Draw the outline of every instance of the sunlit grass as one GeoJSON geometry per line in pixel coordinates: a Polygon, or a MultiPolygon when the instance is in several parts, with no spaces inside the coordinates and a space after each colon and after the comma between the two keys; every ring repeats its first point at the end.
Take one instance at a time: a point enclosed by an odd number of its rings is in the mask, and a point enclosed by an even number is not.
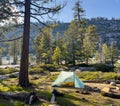
{"type": "MultiPolygon", "coordinates": [[[[1,81],[0,84],[0,92],[24,92],[28,93],[32,91],[35,91],[38,97],[39,97],[48,101],[49,102],[51,99],[53,87],[52,89],[51,85],[55,79],[56,79],[59,74],[51,74],[47,75],[33,74],[35,75],[30,75],[29,79],[30,79],[31,86],[27,88],[23,88],[19,86],[18,85],[18,78],[10,78],[6,80],[1,81]]],[[[60,92],[64,94],[64,96],[62,97],[58,97],[56,98],[56,102],[57,102],[59,106],[109,106],[112,102],[114,105],[115,106],[119,106],[120,102],[116,99],[115,99],[104,97],[99,93],[92,93],[88,95],[84,95],[79,93],[76,93],[76,89],[66,88],[55,88],[60,92]]],[[[18,101],[10,99],[8,100],[0,98],[0,106],[28,106],[23,102],[25,101],[18,101]]],[[[49,104],[49,103],[39,102],[34,105],[36,106],[48,106],[49,104]]],[[[89,77],[92,73],[86,74],[88,75],[82,74],[85,75],[87,77],[89,77]]],[[[91,76],[95,78],[97,76],[93,76],[91,76]]],[[[95,75],[98,73],[93,73],[95,75]]],[[[104,76],[106,76],[105,73],[104,76]]],[[[111,72],[110,75],[111,77],[111,72]]]]}
{"type": "Polygon", "coordinates": [[[18,72],[18,69],[14,68],[4,68],[6,69],[0,68],[0,75],[9,74],[14,72],[18,72]]]}
{"type": "Polygon", "coordinates": [[[10,88],[2,85],[0,85],[0,92],[6,92],[10,91],[10,88]]]}
{"type": "Polygon", "coordinates": [[[97,72],[83,71],[85,72],[81,72],[77,74],[81,80],[98,80],[96,79],[101,80],[111,80],[120,79],[120,74],[118,75],[117,73],[113,72],[97,72]]]}

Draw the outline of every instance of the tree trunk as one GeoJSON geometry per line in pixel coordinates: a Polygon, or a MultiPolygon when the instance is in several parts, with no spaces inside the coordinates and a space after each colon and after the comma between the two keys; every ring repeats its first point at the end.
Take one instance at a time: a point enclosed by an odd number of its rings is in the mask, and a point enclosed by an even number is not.
{"type": "MultiPolygon", "coordinates": [[[[14,41],[13,48],[14,48],[13,51],[13,64],[17,64],[17,54],[16,45],[16,41],[14,41]]],[[[16,37],[15,36],[15,38],[16,38],[16,37]]]]}
{"type": "Polygon", "coordinates": [[[29,60],[28,55],[29,57],[28,53],[29,55],[29,43],[30,29],[30,0],[25,0],[25,11],[24,20],[24,24],[23,39],[23,43],[22,47],[21,60],[20,68],[19,77],[19,85],[23,87],[28,87],[29,85],[28,70],[29,60]]]}
{"type": "Polygon", "coordinates": [[[111,64],[113,68],[114,66],[114,59],[112,55],[111,60],[111,64]]]}
{"type": "Polygon", "coordinates": [[[73,54],[73,66],[77,65],[75,63],[75,54],[73,54]]]}
{"type": "Polygon", "coordinates": [[[2,55],[0,55],[0,65],[2,65],[2,55]]]}
{"type": "Polygon", "coordinates": [[[72,58],[72,60],[73,66],[77,65],[75,63],[75,51],[73,46],[72,58]]]}
{"type": "Polygon", "coordinates": [[[86,63],[88,66],[88,57],[86,57],[86,63]]]}
{"type": "Polygon", "coordinates": [[[36,62],[37,64],[41,63],[41,58],[39,53],[37,51],[36,56],[36,62]]]}

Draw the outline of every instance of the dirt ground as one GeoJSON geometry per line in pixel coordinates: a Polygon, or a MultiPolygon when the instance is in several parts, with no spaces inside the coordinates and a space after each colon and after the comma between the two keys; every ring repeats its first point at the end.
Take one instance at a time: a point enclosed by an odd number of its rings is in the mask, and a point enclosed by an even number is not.
{"type": "Polygon", "coordinates": [[[120,87],[120,84],[115,85],[117,86],[112,86],[109,84],[97,83],[86,83],[84,84],[93,88],[96,87],[100,89],[102,89],[106,87],[114,88],[119,87],[120,87]]]}

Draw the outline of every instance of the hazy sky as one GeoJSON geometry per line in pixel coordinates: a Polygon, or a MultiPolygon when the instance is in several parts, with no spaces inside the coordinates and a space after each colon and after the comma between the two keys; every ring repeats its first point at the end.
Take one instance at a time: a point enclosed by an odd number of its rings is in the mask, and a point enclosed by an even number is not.
{"type": "MultiPolygon", "coordinates": [[[[111,19],[112,17],[116,18],[120,18],[120,0],[81,0],[82,2],[81,7],[82,5],[82,7],[85,11],[86,16],[85,16],[86,18],[99,17],[105,17],[111,19]]],[[[66,0],[67,2],[66,8],[65,6],[63,10],[61,10],[61,11],[57,17],[56,18],[61,21],[67,22],[71,22],[69,21],[73,20],[73,11],[72,9],[74,5],[77,0],[66,0]]]]}

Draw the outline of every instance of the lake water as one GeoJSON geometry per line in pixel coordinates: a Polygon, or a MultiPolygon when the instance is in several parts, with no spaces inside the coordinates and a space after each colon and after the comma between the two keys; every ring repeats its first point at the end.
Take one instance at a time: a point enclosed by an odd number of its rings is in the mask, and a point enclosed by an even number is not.
{"type": "MultiPolygon", "coordinates": [[[[11,56],[9,61],[5,55],[3,58],[2,56],[2,64],[9,64],[13,63],[13,56],[12,58],[11,56]]],[[[18,62],[20,59],[21,58],[18,58],[18,62]]]]}

